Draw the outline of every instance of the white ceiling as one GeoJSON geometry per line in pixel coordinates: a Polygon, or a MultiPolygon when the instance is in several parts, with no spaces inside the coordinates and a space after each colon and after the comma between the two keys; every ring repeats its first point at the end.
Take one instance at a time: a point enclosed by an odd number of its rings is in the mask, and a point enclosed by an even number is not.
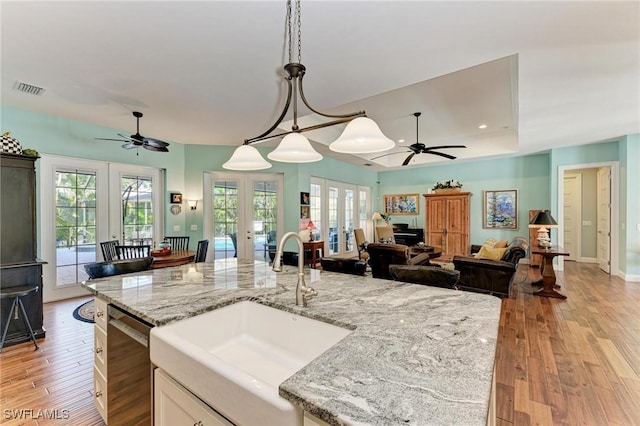
{"type": "MultiPolygon", "coordinates": [[[[306,66],[305,95],[313,107],[321,111],[345,113],[364,109],[390,139],[407,141],[393,151],[403,153],[369,161],[380,153],[359,157],[332,153],[324,146],[339,135],[339,127],[307,134],[320,152],[357,164],[372,163],[379,170],[398,167],[406,156],[406,146],[416,141],[415,111],[421,111],[419,141],[427,145],[464,144],[470,148],[445,151],[462,159],[486,156],[525,154],[543,151],[553,147],[591,143],[640,132],[640,2],[414,1],[302,1],[302,63],[306,66]]],[[[285,63],[285,0],[273,1],[170,1],[0,2],[2,47],[2,104],[117,129],[127,134],[136,132],[132,110],[144,112],[140,130],[144,136],[188,144],[235,145],[266,130],[276,118],[285,96],[282,67],[285,63]],[[27,95],[12,89],[17,80],[46,88],[42,96],[27,95]]],[[[411,165],[450,161],[433,155],[416,155],[411,165]]],[[[92,138],[117,136],[107,128],[104,134],[86,135],[87,143],[110,144],[92,138]]],[[[309,122],[319,121],[315,116],[303,118],[309,122]]]]}

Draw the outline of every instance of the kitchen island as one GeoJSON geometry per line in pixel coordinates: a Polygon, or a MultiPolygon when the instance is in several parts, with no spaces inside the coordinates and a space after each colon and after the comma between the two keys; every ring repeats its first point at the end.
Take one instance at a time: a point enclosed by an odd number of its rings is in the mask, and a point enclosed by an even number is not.
{"type": "Polygon", "coordinates": [[[279,388],[279,395],[330,424],[446,424],[485,425],[489,415],[496,344],[501,300],[492,296],[316,270],[306,270],[306,282],[319,292],[306,308],[295,306],[296,267],[289,267],[276,275],[265,262],[243,262],[232,258],[209,263],[193,264],[89,281],[82,285],[104,300],[157,327],[244,300],[249,300],[354,330],[351,334],[282,383],[279,388]]]}

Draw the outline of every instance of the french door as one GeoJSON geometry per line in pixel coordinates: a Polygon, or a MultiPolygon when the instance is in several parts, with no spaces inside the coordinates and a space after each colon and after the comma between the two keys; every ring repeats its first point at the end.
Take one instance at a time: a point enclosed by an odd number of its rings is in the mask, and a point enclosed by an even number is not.
{"type": "Polygon", "coordinates": [[[216,172],[206,174],[204,199],[205,211],[204,236],[214,243],[209,246],[215,260],[225,258],[236,257],[243,260],[270,260],[269,253],[275,250],[277,239],[282,233],[278,231],[284,229],[283,188],[283,174],[249,174],[216,172]]]}
{"type": "Polygon", "coordinates": [[[326,241],[325,248],[326,255],[331,256],[350,257],[357,256],[357,249],[353,232],[354,228],[363,228],[368,236],[368,220],[370,209],[370,188],[362,187],[348,183],[312,178],[310,195],[311,207],[311,218],[318,229],[314,234],[314,238],[320,238],[326,241]]]}
{"type": "Polygon", "coordinates": [[[151,239],[162,234],[162,215],[153,213],[161,211],[162,197],[154,194],[163,194],[161,170],[73,158],[43,155],[40,166],[41,250],[43,259],[48,262],[43,268],[43,279],[48,285],[43,288],[43,298],[46,302],[87,294],[78,284],[88,278],[84,268],[85,264],[103,260],[99,242],[114,239],[129,243],[133,240],[125,236],[146,236],[151,239]],[[137,200],[133,202],[130,190],[128,201],[122,188],[130,185],[132,180],[145,180],[137,200]]]}

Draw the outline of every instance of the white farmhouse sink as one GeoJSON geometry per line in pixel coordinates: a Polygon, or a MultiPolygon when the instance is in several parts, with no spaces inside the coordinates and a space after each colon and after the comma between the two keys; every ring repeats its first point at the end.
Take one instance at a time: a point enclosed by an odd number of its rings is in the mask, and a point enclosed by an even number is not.
{"type": "Polygon", "coordinates": [[[302,411],[278,395],[279,384],[348,335],[352,331],[249,301],[244,301],[171,324],[151,329],[150,352],[151,361],[233,422],[242,425],[262,425],[267,424],[290,425],[302,424],[302,411]]]}

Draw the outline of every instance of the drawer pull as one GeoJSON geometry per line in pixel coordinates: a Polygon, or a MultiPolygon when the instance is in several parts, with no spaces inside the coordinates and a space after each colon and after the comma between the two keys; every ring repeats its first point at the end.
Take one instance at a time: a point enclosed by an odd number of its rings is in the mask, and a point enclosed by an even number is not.
{"type": "Polygon", "coordinates": [[[96,316],[101,318],[102,316],[103,318],[104,314],[102,311],[98,310],[96,313],[96,316]]]}
{"type": "Polygon", "coordinates": [[[202,421],[198,421],[197,423],[194,423],[194,426],[203,426],[203,425],[202,421]]]}
{"type": "Polygon", "coordinates": [[[95,396],[96,398],[100,398],[103,394],[102,391],[96,391],[95,396]]]}
{"type": "Polygon", "coordinates": [[[98,347],[95,349],[95,353],[98,354],[102,352],[103,352],[103,348],[102,347],[98,347]]]}

